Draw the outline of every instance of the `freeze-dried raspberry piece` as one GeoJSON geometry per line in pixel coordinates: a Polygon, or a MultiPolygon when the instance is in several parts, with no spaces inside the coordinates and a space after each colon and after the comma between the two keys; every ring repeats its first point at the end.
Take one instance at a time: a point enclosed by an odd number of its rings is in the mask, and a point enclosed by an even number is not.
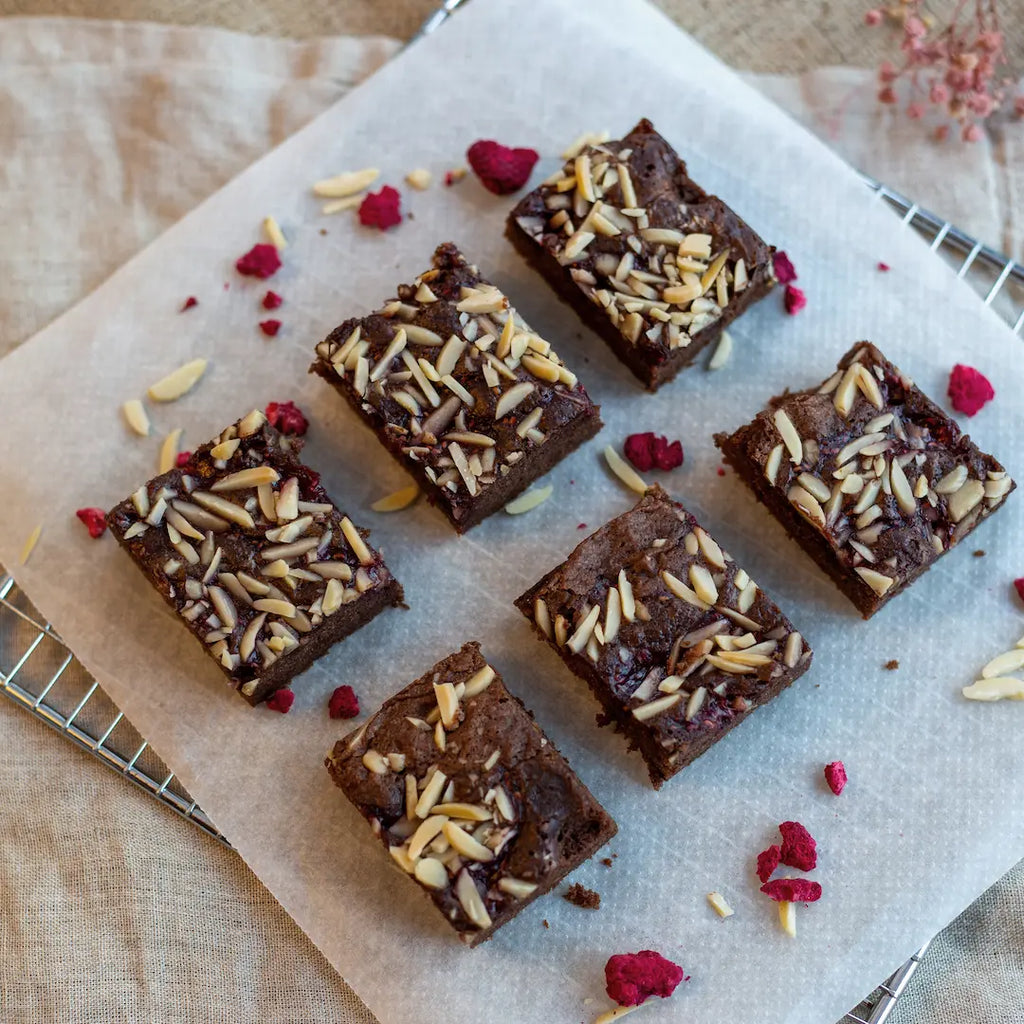
{"type": "Polygon", "coordinates": [[[948,388],[948,394],[954,409],[968,416],[973,416],[983,407],[985,403],[995,397],[995,392],[990,382],[977,370],[972,367],[957,363],[951,372],[948,388]]]}
{"type": "Polygon", "coordinates": [[[291,401],[281,403],[271,402],[266,406],[265,414],[270,425],[285,434],[301,436],[305,434],[308,428],[308,422],[301,410],[291,401]]]}
{"type": "Polygon", "coordinates": [[[891,269],[889,265],[882,261],[877,262],[877,269],[881,272],[887,272],[891,269]]]}
{"type": "Polygon", "coordinates": [[[179,312],[183,312],[199,304],[196,296],[189,296],[184,302],[179,311],[179,312]]]}
{"type": "Polygon", "coordinates": [[[238,272],[245,276],[253,276],[263,279],[271,277],[281,266],[280,256],[275,246],[265,243],[255,244],[251,250],[237,260],[235,265],[238,272]]]}
{"type": "Polygon", "coordinates": [[[827,764],[824,768],[824,773],[828,786],[835,795],[840,795],[847,783],[848,779],[845,767],[842,761],[838,761],[827,764]]]}
{"type": "Polygon", "coordinates": [[[282,324],[281,320],[275,319],[269,319],[259,322],[259,326],[262,332],[266,335],[272,337],[277,335],[282,324]]]}
{"type": "Polygon", "coordinates": [[[800,289],[788,283],[785,287],[783,299],[786,312],[790,315],[795,315],[808,305],[805,293],[800,289]]]}
{"type": "Polygon", "coordinates": [[[184,468],[189,465],[193,453],[187,450],[178,453],[176,457],[176,468],[184,468]]]}
{"type": "Polygon", "coordinates": [[[99,508],[90,507],[77,510],[76,515],[86,526],[91,537],[95,539],[100,537],[105,532],[107,525],[105,511],[99,508]]]}
{"type": "Polygon", "coordinates": [[[816,842],[804,826],[794,820],[780,823],[779,830],[783,838],[780,858],[782,863],[803,871],[809,871],[814,869],[817,861],[816,842]]]}
{"type": "Polygon", "coordinates": [[[1022,577],[1014,580],[1014,586],[1019,597],[1024,602],[1024,577],[1022,577]]]}
{"type": "Polygon", "coordinates": [[[485,187],[494,194],[503,195],[517,191],[525,185],[539,156],[535,150],[528,148],[509,148],[493,140],[478,140],[467,149],[467,160],[485,187]]]}
{"type": "Polygon", "coordinates": [[[334,690],[329,700],[329,715],[331,719],[346,719],[356,717],[359,713],[359,704],[358,699],[352,687],[348,685],[341,685],[334,690]]]}
{"type": "Polygon", "coordinates": [[[301,463],[293,468],[292,472],[299,482],[300,494],[304,500],[310,501],[323,500],[319,494],[320,474],[301,463]]]}
{"type": "Polygon", "coordinates": [[[787,254],[783,251],[776,251],[773,255],[773,265],[776,278],[782,284],[787,284],[797,279],[797,274],[793,265],[787,254]]]}
{"type": "Polygon", "coordinates": [[[291,689],[286,688],[275,691],[266,702],[266,706],[270,709],[278,712],[284,714],[288,713],[294,701],[294,694],[291,689]]]}
{"type": "Polygon", "coordinates": [[[759,854],[757,858],[757,863],[756,872],[759,879],[762,883],[767,882],[780,863],[781,859],[781,847],[777,845],[773,844],[759,854]]]}
{"type": "Polygon", "coordinates": [[[654,468],[669,470],[676,468],[683,463],[684,456],[681,441],[668,442],[666,437],[657,436],[652,432],[629,434],[624,443],[624,454],[637,469],[644,471],[654,468]]]}
{"type": "Polygon", "coordinates": [[[783,878],[767,882],[760,887],[761,891],[776,901],[782,901],[808,903],[818,901],[823,893],[820,883],[806,879],[792,878],[783,878]]]}
{"type": "Polygon", "coordinates": [[[683,969],[650,949],[630,954],[619,954],[611,956],[605,965],[606,991],[611,999],[624,1006],[637,1006],[653,995],[665,998],[671,995],[684,977],[683,969]]]}
{"type": "Polygon", "coordinates": [[[383,231],[400,223],[402,219],[400,210],[401,198],[400,193],[392,187],[385,185],[378,193],[368,193],[359,207],[358,212],[360,223],[366,226],[375,226],[383,231]]]}
{"type": "Polygon", "coordinates": [[[283,302],[282,297],[273,291],[268,289],[261,303],[264,309],[271,310],[275,309],[281,306],[283,302]]]}

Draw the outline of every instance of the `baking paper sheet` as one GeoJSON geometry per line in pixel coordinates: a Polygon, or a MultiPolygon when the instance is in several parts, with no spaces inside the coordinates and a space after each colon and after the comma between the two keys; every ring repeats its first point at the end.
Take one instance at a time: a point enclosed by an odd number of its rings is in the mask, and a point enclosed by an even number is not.
{"type": "Polygon", "coordinates": [[[996,382],[999,397],[971,423],[971,433],[1018,477],[1022,470],[1024,371],[1020,343],[834,156],[653,10],[634,0],[534,0],[530,4],[478,0],[436,35],[420,43],[196,210],[72,311],[0,364],[0,558],[132,722],[145,734],[266,885],[385,1024],[433,1024],[438,1021],[581,1022],[605,1007],[602,967],[609,953],[655,947],[693,976],[671,1001],[644,1008],[644,1019],[796,1024],[834,1021],[1024,853],[1020,705],[970,705],[958,693],[983,662],[1018,639],[1023,621],[1008,588],[1024,544],[1020,496],[884,612],[865,624],[729,473],[720,477],[711,431],[738,426],[778,390],[819,382],[854,339],[870,338],[937,398],[955,361],[971,361],[996,382]],[[693,368],[650,397],[519,259],[501,235],[510,201],[487,194],[474,179],[420,193],[402,189],[411,219],[386,234],[360,228],[351,215],[323,219],[308,185],[339,170],[374,165],[396,186],[412,167],[428,166],[439,180],[479,136],[541,150],[535,181],[558,166],[557,153],[582,130],[625,131],[646,114],[688,159],[692,174],[793,257],[810,305],[791,319],[776,293],[735,325],[736,354],[720,373],[693,368]],[[370,527],[406,591],[410,610],[386,612],[297,680],[295,707],[284,717],[240,701],[109,537],[94,543],[73,515],[78,506],[110,506],[154,473],[160,437],[180,425],[191,448],[252,407],[294,398],[312,419],[307,458],[355,520],[370,527]],[[783,607],[816,648],[813,670],[656,794],[619,737],[594,727],[595,704],[510,605],[513,598],[634,497],[606,473],[598,452],[638,428],[683,438],[686,465],[663,480],[783,607]],[[321,767],[325,752],[344,727],[327,719],[326,699],[336,684],[353,684],[367,711],[467,639],[475,637],[620,825],[612,869],[591,862],[573,876],[603,895],[596,914],[548,896],[478,950],[464,950],[411,883],[405,883],[321,767]],[[605,431],[550,474],[555,497],[523,519],[499,514],[461,539],[425,504],[389,517],[368,511],[370,502],[407,481],[330,389],[305,373],[316,341],[345,317],[366,312],[427,266],[434,245],[451,237],[462,246],[550,339],[604,407],[605,431]],[[798,913],[799,938],[786,938],[751,872],[754,854],[776,839],[775,824],[795,817],[818,837],[823,901],[798,913]],[[291,242],[272,288],[285,296],[282,333],[272,342],[257,332],[264,283],[238,278],[232,261],[255,242],[265,214],[274,213],[291,242]],[[118,407],[178,364],[199,355],[212,361],[201,384],[174,405],[151,407],[155,435],[146,442],[128,434],[118,407]],[[820,766],[841,757],[852,781],[839,800],[825,790],[820,766]],[[737,912],[723,922],[704,903],[708,890],[722,890],[737,912]],[[41,522],[42,539],[26,567],[16,564],[23,540],[41,522]],[[187,294],[201,304],[177,315],[187,294]]]}

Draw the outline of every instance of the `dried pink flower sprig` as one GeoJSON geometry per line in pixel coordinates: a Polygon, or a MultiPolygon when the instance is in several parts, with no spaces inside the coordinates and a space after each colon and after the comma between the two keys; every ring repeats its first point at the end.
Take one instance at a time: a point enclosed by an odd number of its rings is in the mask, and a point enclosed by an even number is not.
{"type": "MultiPolygon", "coordinates": [[[[1004,36],[1000,28],[997,0],[975,0],[973,17],[964,17],[969,0],[959,0],[950,23],[937,28],[934,19],[924,12],[924,0],[902,0],[896,6],[868,10],[864,22],[872,27],[888,20],[899,25],[903,36],[900,46],[903,57],[902,68],[886,60],[879,70],[879,101],[889,104],[899,103],[898,83],[907,83],[909,95],[905,113],[912,119],[923,119],[930,111],[959,125],[961,139],[968,142],[978,141],[982,136],[981,123],[1010,100],[1015,87],[1013,80],[1005,73],[1008,65],[1004,36]]],[[[949,123],[940,123],[933,131],[939,141],[949,136],[949,123]]],[[[1018,95],[1013,102],[1015,113],[1024,117],[1024,95],[1018,95]]]]}

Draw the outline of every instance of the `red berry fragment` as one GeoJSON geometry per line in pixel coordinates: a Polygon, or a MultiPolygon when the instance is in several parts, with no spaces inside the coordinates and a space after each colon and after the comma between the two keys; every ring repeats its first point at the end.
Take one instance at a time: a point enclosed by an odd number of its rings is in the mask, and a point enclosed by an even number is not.
{"type": "Polygon", "coordinates": [[[282,324],[281,320],[275,319],[269,319],[259,322],[259,326],[262,332],[266,335],[272,337],[277,335],[282,324]]]}
{"type": "Polygon", "coordinates": [[[85,524],[88,529],[90,536],[95,539],[103,535],[107,527],[106,516],[103,509],[92,507],[87,508],[82,508],[76,511],[76,516],[85,524]]]}
{"type": "Polygon", "coordinates": [[[759,854],[758,853],[756,872],[759,879],[762,883],[767,882],[779,865],[781,858],[781,847],[773,844],[759,854]]]}
{"type": "Polygon", "coordinates": [[[779,829],[783,839],[780,859],[782,863],[803,871],[809,871],[814,869],[817,863],[816,842],[804,826],[797,822],[789,821],[780,824],[779,829]]]}
{"type": "Polygon", "coordinates": [[[237,260],[235,265],[238,272],[244,276],[252,276],[264,279],[271,277],[281,267],[281,262],[277,248],[271,244],[261,243],[256,245],[244,255],[237,260]]]}
{"type": "Polygon", "coordinates": [[[185,468],[190,462],[192,455],[192,451],[181,451],[176,457],[176,464],[177,468],[185,468]]]}
{"type": "Polygon", "coordinates": [[[478,140],[467,149],[467,159],[471,167],[480,179],[485,188],[497,195],[510,194],[517,191],[525,185],[540,154],[529,148],[509,148],[493,140],[478,140]]]}
{"type": "Polygon", "coordinates": [[[179,311],[179,312],[183,312],[199,304],[196,296],[189,296],[184,302],[179,311]]]}
{"type": "Polygon", "coordinates": [[[954,409],[968,416],[973,416],[983,407],[985,403],[995,397],[995,392],[990,382],[977,370],[972,367],[957,363],[951,372],[948,388],[948,394],[954,409]]]}
{"type": "Polygon", "coordinates": [[[891,269],[889,265],[882,261],[877,262],[877,269],[881,272],[887,272],[891,269]]]}
{"type": "Polygon", "coordinates": [[[808,305],[805,293],[800,289],[790,284],[786,284],[784,292],[784,305],[786,312],[790,315],[795,315],[808,305]]]}
{"type": "Polygon", "coordinates": [[[360,223],[366,226],[374,226],[383,231],[400,223],[402,219],[400,209],[401,197],[399,192],[391,186],[384,185],[379,192],[367,194],[360,206],[358,212],[360,223]]]}
{"type": "Polygon", "coordinates": [[[1024,577],[1022,577],[1014,580],[1014,586],[1019,597],[1024,602],[1024,577]]]}
{"type": "Polygon", "coordinates": [[[787,284],[797,279],[797,274],[793,265],[787,254],[783,251],[776,251],[773,255],[773,265],[776,278],[782,284],[787,284]]]}
{"type": "Polygon", "coordinates": [[[650,949],[631,954],[619,954],[611,956],[605,965],[606,991],[611,999],[624,1006],[637,1006],[653,995],[665,998],[671,995],[684,977],[683,969],[650,949]]]}
{"type": "Polygon", "coordinates": [[[308,421],[298,407],[292,401],[282,403],[271,402],[266,406],[265,414],[270,425],[285,434],[301,436],[305,434],[308,428],[308,421]]]}
{"type": "Polygon", "coordinates": [[[275,691],[266,702],[266,706],[272,710],[284,714],[288,713],[294,701],[294,694],[292,690],[286,688],[275,691]]]}
{"type": "Polygon", "coordinates": [[[275,309],[281,306],[283,302],[282,297],[273,291],[268,289],[261,303],[264,309],[271,310],[275,309]]]}
{"type": "Polygon", "coordinates": [[[826,765],[824,769],[824,774],[828,785],[832,792],[837,796],[841,794],[847,783],[848,779],[845,767],[842,761],[837,761],[826,765]]]}
{"type": "Polygon", "coordinates": [[[638,470],[645,471],[655,468],[669,470],[676,468],[683,463],[683,449],[680,441],[668,442],[667,438],[657,436],[651,432],[628,435],[624,444],[625,455],[638,470]]]}
{"type": "Polygon", "coordinates": [[[761,891],[776,901],[782,901],[808,903],[818,901],[823,893],[820,883],[806,879],[794,878],[783,878],[767,882],[761,886],[761,891]]]}
{"type": "Polygon", "coordinates": [[[334,690],[329,700],[329,715],[331,719],[346,719],[356,717],[360,712],[358,699],[352,687],[348,685],[341,685],[334,690]]]}

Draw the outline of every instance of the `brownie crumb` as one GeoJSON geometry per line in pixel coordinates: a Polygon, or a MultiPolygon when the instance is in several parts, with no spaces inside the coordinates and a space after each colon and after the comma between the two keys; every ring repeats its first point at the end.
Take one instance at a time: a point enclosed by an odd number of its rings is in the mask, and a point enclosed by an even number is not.
{"type": "Polygon", "coordinates": [[[564,899],[576,906],[587,909],[599,909],[601,898],[599,893],[585,887],[579,883],[573,883],[563,895],[564,899]]]}
{"type": "Polygon", "coordinates": [[[548,919],[543,919],[542,922],[543,926],[546,930],[550,928],[549,922],[546,920],[548,919]]]}
{"type": "Polygon", "coordinates": [[[596,725],[600,728],[602,728],[610,724],[612,720],[610,716],[603,712],[598,712],[595,716],[596,725]]]}
{"type": "Polygon", "coordinates": [[[884,667],[888,670],[897,670],[900,666],[898,659],[891,659],[886,662],[884,667]]]}
{"type": "Polygon", "coordinates": [[[973,556],[977,558],[983,557],[986,555],[986,551],[983,549],[978,549],[973,552],[973,556]]]}
{"type": "Polygon", "coordinates": [[[323,228],[320,228],[319,232],[321,236],[324,236],[328,234],[327,229],[323,228]]]}
{"type": "Polygon", "coordinates": [[[601,859],[600,863],[609,868],[613,866],[613,862],[611,858],[607,857],[601,859]]]}

